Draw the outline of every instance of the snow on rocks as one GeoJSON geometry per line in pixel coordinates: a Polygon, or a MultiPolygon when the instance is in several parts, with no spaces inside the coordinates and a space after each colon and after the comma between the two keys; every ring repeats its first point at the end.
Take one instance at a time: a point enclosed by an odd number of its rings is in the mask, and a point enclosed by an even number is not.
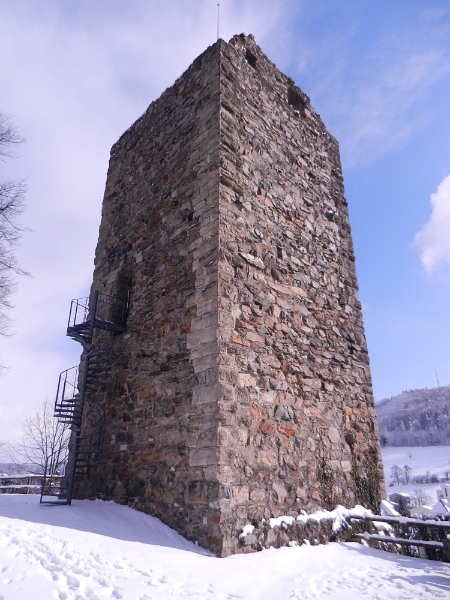
{"type": "Polygon", "coordinates": [[[244,553],[249,547],[254,550],[271,547],[280,547],[284,545],[292,546],[308,542],[314,544],[325,543],[339,539],[348,539],[347,533],[351,528],[347,520],[350,516],[358,516],[363,517],[372,515],[372,512],[359,505],[349,510],[339,504],[333,511],[319,510],[307,515],[304,511],[296,517],[284,515],[271,519],[267,522],[263,520],[257,529],[252,525],[245,525],[239,537],[244,553]]]}
{"type": "Polygon", "coordinates": [[[347,518],[354,516],[366,517],[367,516],[373,515],[372,511],[366,509],[360,505],[357,505],[351,509],[347,509],[339,504],[333,511],[327,511],[319,510],[309,515],[301,514],[296,519],[305,523],[310,519],[318,521],[325,519],[332,519],[333,523],[332,527],[334,534],[347,527],[347,518]]]}
{"type": "Polygon", "coordinates": [[[276,527],[291,526],[294,522],[295,518],[290,516],[281,516],[279,517],[270,519],[270,527],[272,528],[276,527]]]}
{"type": "Polygon", "coordinates": [[[252,534],[254,530],[255,529],[253,525],[249,524],[242,529],[242,533],[239,535],[239,539],[243,539],[244,538],[248,535],[252,534]]]}
{"type": "MultiPolygon", "coordinates": [[[[0,599],[5,600],[50,600],[116,600],[164,600],[187,597],[197,600],[228,600],[232,599],[255,600],[326,598],[330,600],[390,600],[394,598],[427,600],[450,597],[450,565],[386,553],[353,543],[338,543],[315,547],[311,544],[292,543],[281,549],[217,559],[152,517],[127,507],[107,502],[75,501],[72,507],[39,506],[38,496],[0,495],[0,599]]],[[[333,523],[332,518],[319,521],[311,518],[307,524],[315,526],[325,522],[333,523]]],[[[281,528],[266,522],[267,528],[273,531],[281,528]]],[[[305,526],[304,522],[295,520],[292,526],[305,526]]]]}

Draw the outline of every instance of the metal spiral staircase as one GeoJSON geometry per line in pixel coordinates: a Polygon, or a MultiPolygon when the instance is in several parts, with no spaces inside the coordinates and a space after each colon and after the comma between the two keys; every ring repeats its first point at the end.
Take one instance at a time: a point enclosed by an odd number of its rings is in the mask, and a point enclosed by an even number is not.
{"type": "Polygon", "coordinates": [[[61,423],[68,425],[71,431],[70,441],[67,453],[65,474],[62,478],[57,468],[64,462],[64,457],[52,455],[47,458],[41,492],[41,503],[70,505],[72,500],[75,475],[86,474],[90,468],[95,466],[99,458],[103,443],[105,417],[103,409],[98,402],[92,402],[89,412],[89,424],[82,424],[84,407],[94,393],[103,390],[111,370],[114,336],[125,331],[128,308],[128,301],[123,301],[95,291],[92,297],[72,300],[67,330],[67,336],[81,343],[85,352],[82,366],[70,368],[60,374],[53,416],[61,423]],[[98,348],[93,346],[94,329],[109,332],[110,336],[96,336],[98,348]],[[85,429],[90,429],[86,434],[85,429]]]}

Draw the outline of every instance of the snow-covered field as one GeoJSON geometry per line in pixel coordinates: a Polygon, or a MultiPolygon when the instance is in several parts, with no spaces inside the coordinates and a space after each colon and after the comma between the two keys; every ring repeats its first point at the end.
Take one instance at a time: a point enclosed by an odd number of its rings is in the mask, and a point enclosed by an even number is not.
{"type": "Polygon", "coordinates": [[[375,599],[380,600],[450,598],[450,565],[394,555],[356,544],[333,543],[326,546],[302,546],[218,559],[184,539],[156,519],[126,507],[107,502],[75,501],[72,507],[39,506],[38,496],[0,495],[0,600],[93,600],[97,599],[154,600],[188,597],[199,600],[229,600],[233,599],[270,600],[325,598],[331,600],[375,599]]]}
{"type": "Polygon", "coordinates": [[[396,492],[403,492],[412,494],[414,489],[419,488],[424,489],[431,497],[434,504],[437,501],[436,490],[440,488],[440,483],[421,484],[413,483],[401,485],[388,486],[392,480],[391,467],[396,465],[402,468],[407,465],[412,469],[410,473],[411,477],[429,472],[436,475],[440,478],[444,477],[446,472],[450,472],[450,446],[414,447],[387,447],[382,448],[382,454],[386,485],[386,490],[388,495],[396,492]]]}

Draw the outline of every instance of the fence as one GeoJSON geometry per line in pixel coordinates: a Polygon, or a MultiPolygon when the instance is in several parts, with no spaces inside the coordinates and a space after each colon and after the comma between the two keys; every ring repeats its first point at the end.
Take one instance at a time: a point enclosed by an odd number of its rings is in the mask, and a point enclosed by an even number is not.
{"type": "MultiPolygon", "coordinates": [[[[40,494],[44,476],[41,474],[25,473],[27,474],[13,475],[4,475],[0,476],[0,494],[40,494]]],[[[51,479],[60,480],[62,476],[53,476],[51,479]]]]}
{"type": "Polygon", "coordinates": [[[350,515],[349,521],[355,520],[364,521],[367,529],[364,533],[355,533],[353,537],[364,540],[368,543],[381,545],[385,549],[398,550],[398,547],[402,548],[402,553],[429,559],[450,562],[450,521],[444,520],[424,520],[405,517],[381,516],[374,515],[368,516],[350,515]],[[392,528],[394,535],[374,533],[374,526],[376,522],[388,524],[392,528]]]}

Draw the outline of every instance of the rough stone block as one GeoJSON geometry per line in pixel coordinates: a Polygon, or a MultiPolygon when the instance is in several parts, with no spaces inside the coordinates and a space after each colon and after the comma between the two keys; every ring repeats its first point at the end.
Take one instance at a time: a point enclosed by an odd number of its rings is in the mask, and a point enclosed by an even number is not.
{"type": "Polygon", "coordinates": [[[217,465],[218,455],[218,448],[197,448],[190,450],[189,455],[190,465],[194,467],[199,466],[204,467],[217,465]]]}

